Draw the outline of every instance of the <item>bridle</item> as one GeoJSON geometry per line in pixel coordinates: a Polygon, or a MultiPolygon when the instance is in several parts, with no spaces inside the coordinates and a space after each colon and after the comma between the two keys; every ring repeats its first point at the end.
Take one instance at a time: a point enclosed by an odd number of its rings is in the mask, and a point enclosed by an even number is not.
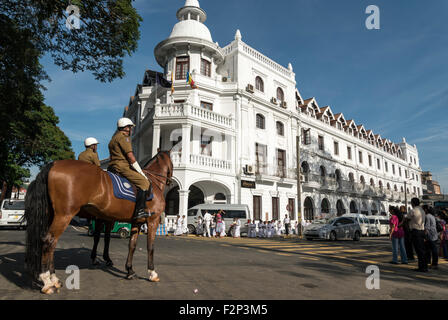
{"type": "MultiPolygon", "coordinates": [[[[171,172],[171,170],[172,169],[168,168],[168,173],[167,175],[163,175],[151,170],[147,169],[143,169],[142,171],[146,174],[151,176],[157,181],[164,184],[169,185],[171,184],[173,180],[172,178],[168,176],[171,172]]],[[[149,166],[149,163],[153,162],[151,161],[158,158],[158,153],[154,158],[150,160],[146,166],[149,166]]],[[[156,184],[155,184],[158,188],[159,189],[162,191],[161,187],[156,184]]]]}

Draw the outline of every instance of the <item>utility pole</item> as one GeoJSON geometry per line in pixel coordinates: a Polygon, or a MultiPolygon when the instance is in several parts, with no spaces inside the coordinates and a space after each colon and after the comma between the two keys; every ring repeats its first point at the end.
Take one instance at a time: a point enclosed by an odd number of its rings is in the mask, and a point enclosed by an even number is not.
{"type": "Polygon", "coordinates": [[[296,137],[296,159],[297,183],[297,197],[298,201],[297,210],[298,215],[297,219],[299,220],[300,217],[301,221],[303,219],[301,211],[301,186],[300,157],[300,133],[301,135],[300,126],[300,122],[298,122],[298,133],[296,137]]]}

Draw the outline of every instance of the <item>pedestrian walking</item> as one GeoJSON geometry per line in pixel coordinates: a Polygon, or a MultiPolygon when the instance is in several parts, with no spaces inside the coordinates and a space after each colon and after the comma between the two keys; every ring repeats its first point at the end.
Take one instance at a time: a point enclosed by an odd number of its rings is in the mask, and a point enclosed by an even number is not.
{"type": "Polygon", "coordinates": [[[182,220],[182,233],[188,235],[189,231],[188,233],[187,219],[185,215],[183,215],[182,220]]]}
{"type": "Polygon", "coordinates": [[[282,235],[282,231],[283,227],[281,220],[278,220],[277,223],[277,236],[281,236],[282,235]]]}
{"type": "Polygon", "coordinates": [[[216,237],[220,238],[222,235],[223,230],[223,226],[224,222],[222,217],[221,214],[222,211],[220,210],[216,215],[216,237]]]}
{"type": "Polygon", "coordinates": [[[211,214],[207,211],[206,211],[203,218],[204,220],[204,236],[210,237],[211,235],[210,229],[213,218],[211,214]]]}
{"type": "Polygon", "coordinates": [[[256,236],[256,225],[250,218],[248,221],[248,237],[251,238],[255,238],[256,236]]]}
{"type": "Polygon", "coordinates": [[[285,226],[286,237],[287,236],[289,236],[291,224],[290,226],[290,219],[288,215],[289,214],[285,214],[285,217],[283,222],[285,226]]]}
{"type": "Polygon", "coordinates": [[[222,219],[222,230],[220,235],[221,237],[225,237],[227,236],[226,231],[226,226],[225,221],[226,220],[222,219]]]}
{"type": "Polygon", "coordinates": [[[402,226],[403,218],[398,208],[394,207],[390,207],[389,210],[391,217],[389,222],[390,226],[390,233],[389,237],[391,241],[392,245],[392,249],[393,257],[392,264],[398,264],[398,251],[400,251],[401,264],[408,264],[404,240],[404,231],[402,226]]]}
{"type": "Polygon", "coordinates": [[[211,235],[212,237],[216,237],[216,222],[213,214],[211,222],[211,235]]]}
{"type": "Polygon", "coordinates": [[[443,214],[442,211],[438,211],[436,215],[436,220],[440,225],[441,229],[442,229],[440,233],[440,245],[439,256],[445,258],[443,259],[448,260],[448,241],[447,243],[448,237],[448,232],[446,222],[443,218],[443,214]]]}
{"type": "Polygon", "coordinates": [[[203,227],[204,224],[202,216],[199,216],[197,224],[196,233],[197,236],[202,236],[204,232],[203,227]]]}
{"type": "Polygon", "coordinates": [[[420,206],[420,200],[417,198],[412,198],[411,201],[412,210],[406,215],[406,219],[410,219],[409,224],[411,231],[413,243],[418,259],[418,268],[414,271],[424,272],[428,272],[428,269],[425,254],[425,246],[424,242],[425,236],[425,213],[420,206]]]}
{"type": "Polygon", "coordinates": [[[439,241],[439,233],[437,229],[436,220],[434,214],[434,210],[432,207],[428,207],[426,211],[425,224],[425,232],[426,238],[425,244],[426,252],[425,250],[426,258],[426,263],[429,264],[431,269],[438,269],[438,264],[439,246],[440,242],[439,241]]]}
{"type": "MultiPolygon", "coordinates": [[[[406,253],[408,260],[408,262],[413,261],[415,261],[413,244],[412,241],[412,233],[410,227],[410,220],[406,219],[403,219],[403,224],[402,224],[404,232],[404,238],[406,253]]],[[[400,207],[400,211],[404,217],[407,213],[405,205],[400,207]]]]}
{"type": "Polygon", "coordinates": [[[178,236],[182,235],[183,231],[182,233],[182,219],[179,214],[178,216],[177,214],[176,227],[174,235],[177,236],[178,236]]]}
{"type": "Polygon", "coordinates": [[[234,228],[234,232],[233,236],[234,238],[238,238],[240,237],[241,223],[239,219],[238,218],[234,218],[236,219],[234,228]]]}

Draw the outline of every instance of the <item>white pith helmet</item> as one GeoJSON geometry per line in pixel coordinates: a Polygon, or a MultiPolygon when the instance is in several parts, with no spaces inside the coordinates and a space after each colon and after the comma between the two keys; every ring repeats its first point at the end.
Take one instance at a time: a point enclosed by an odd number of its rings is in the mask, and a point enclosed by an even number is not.
{"type": "Polygon", "coordinates": [[[88,137],[90,138],[85,139],[84,143],[86,148],[90,146],[99,144],[98,140],[92,137],[88,137]]]}
{"type": "Polygon", "coordinates": [[[119,128],[123,128],[129,126],[135,127],[135,124],[128,118],[122,118],[118,120],[117,127],[119,128]]]}

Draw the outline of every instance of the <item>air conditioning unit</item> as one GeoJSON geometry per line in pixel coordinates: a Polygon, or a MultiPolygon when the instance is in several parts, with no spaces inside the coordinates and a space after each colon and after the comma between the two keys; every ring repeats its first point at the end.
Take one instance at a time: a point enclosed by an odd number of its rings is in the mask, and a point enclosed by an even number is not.
{"type": "Polygon", "coordinates": [[[251,165],[246,165],[245,168],[245,173],[251,175],[253,175],[255,172],[255,168],[251,165]]]}
{"type": "Polygon", "coordinates": [[[254,93],[254,86],[250,84],[248,84],[246,88],[246,91],[252,93],[254,93]]]}
{"type": "Polygon", "coordinates": [[[271,103],[276,104],[278,103],[276,98],[274,97],[272,97],[271,102],[271,103]]]}
{"type": "Polygon", "coordinates": [[[281,104],[282,107],[285,108],[287,107],[287,102],[283,101],[281,104]]]}
{"type": "Polygon", "coordinates": [[[227,77],[223,77],[222,80],[223,82],[227,82],[228,80],[228,78],[227,77]]]}

